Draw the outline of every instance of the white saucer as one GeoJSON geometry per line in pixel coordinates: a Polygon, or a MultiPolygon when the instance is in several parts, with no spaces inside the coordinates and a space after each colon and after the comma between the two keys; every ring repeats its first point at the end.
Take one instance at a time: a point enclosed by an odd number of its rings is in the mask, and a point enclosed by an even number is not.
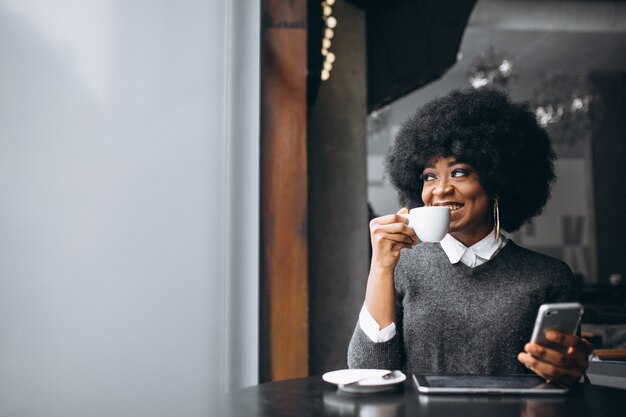
{"type": "Polygon", "coordinates": [[[388,370],[374,369],[345,369],[325,373],[322,377],[323,380],[332,384],[337,385],[340,391],[356,393],[368,393],[384,391],[392,389],[398,384],[406,380],[406,375],[399,371],[393,371],[391,376],[386,376],[389,372],[388,370]],[[355,384],[349,384],[356,381],[360,381],[355,384]]]}

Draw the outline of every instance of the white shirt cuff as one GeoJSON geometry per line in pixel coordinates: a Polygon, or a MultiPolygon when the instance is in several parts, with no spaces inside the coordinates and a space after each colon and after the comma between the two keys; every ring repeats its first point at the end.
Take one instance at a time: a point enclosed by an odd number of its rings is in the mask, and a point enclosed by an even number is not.
{"type": "Polygon", "coordinates": [[[390,340],[396,335],[396,326],[393,322],[383,329],[381,330],[379,325],[371,315],[364,304],[359,315],[359,324],[364,333],[375,343],[382,343],[390,340]]]}

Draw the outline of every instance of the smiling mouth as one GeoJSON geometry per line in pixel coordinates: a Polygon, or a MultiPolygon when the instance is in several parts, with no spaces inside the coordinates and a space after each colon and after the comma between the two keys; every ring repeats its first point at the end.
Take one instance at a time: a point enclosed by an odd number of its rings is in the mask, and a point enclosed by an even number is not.
{"type": "Polygon", "coordinates": [[[447,207],[450,209],[451,212],[457,211],[463,207],[463,204],[453,203],[439,203],[434,205],[438,206],[447,207]]]}

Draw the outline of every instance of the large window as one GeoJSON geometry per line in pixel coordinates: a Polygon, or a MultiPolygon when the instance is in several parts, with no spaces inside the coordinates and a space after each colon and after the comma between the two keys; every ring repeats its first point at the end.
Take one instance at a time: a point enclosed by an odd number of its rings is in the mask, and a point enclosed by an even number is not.
{"type": "Polygon", "coordinates": [[[258,330],[258,195],[259,5],[255,2],[219,0],[149,1],[91,0],[7,0],[0,2],[0,186],[0,394],[0,415],[94,416],[99,415],[207,416],[220,393],[257,382],[258,330]]]}

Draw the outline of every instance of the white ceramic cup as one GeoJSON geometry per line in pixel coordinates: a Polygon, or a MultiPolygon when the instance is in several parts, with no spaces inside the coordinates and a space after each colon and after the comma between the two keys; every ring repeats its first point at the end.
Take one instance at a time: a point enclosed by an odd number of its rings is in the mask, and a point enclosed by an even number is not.
{"type": "Polygon", "coordinates": [[[409,226],[413,228],[420,241],[425,242],[437,242],[441,241],[448,231],[450,220],[450,210],[448,207],[434,206],[425,206],[411,209],[409,213],[401,215],[409,219],[409,226]]]}

